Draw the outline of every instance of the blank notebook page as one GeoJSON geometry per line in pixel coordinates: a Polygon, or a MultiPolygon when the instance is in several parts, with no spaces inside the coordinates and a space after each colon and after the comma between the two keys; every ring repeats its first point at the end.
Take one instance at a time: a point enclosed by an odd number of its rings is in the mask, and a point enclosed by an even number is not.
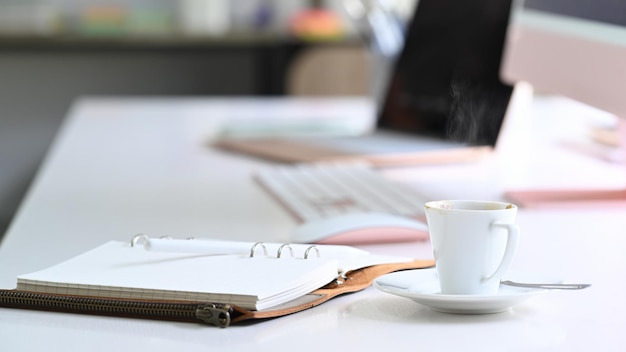
{"type": "Polygon", "coordinates": [[[236,304],[245,308],[261,310],[290,300],[310,292],[333,280],[337,275],[338,265],[336,260],[317,258],[306,259],[262,257],[251,258],[246,255],[203,255],[183,253],[171,253],[147,251],[141,247],[132,247],[126,242],[112,241],[64,262],[40,271],[18,276],[17,289],[46,293],[86,295],[113,298],[164,299],[236,304]]]}

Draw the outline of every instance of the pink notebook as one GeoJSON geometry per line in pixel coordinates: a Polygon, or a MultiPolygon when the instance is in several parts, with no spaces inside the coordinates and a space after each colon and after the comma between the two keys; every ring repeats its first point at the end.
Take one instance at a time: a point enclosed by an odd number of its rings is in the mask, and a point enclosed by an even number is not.
{"type": "Polygon", "coordinates": [[[608,190],[526,190],[510,191],[505,193],[505,197],[512,202],[522,207],[535,208],[543,207],[560,208],[604,207],[626,207],[626,189],[610,189],[608,190]]]}

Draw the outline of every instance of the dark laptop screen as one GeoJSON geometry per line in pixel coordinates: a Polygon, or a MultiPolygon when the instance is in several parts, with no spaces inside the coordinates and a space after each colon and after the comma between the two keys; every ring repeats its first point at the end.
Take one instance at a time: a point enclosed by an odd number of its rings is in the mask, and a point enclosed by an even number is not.
{"type": "Polygon", "coordinates": [[[414,16],[407,28],[405,44],[392,72],[378,122],[379,128],[415,134],[426,135],[471,145],[495,145],[513,88],[502,83],[499,78],[500,64],[512,0],[420,0],[417,4],[414,16]]]}

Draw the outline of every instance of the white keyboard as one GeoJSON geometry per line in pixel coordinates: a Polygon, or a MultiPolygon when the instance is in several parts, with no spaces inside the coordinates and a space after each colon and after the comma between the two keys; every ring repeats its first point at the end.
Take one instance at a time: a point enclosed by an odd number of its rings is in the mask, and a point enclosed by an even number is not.
{"type": "Polygon", "coordinates": [[[423,205],[424,201],[417,193],[408,186],[386,179],[374,170],[366,166],[350,165],[326,165],[304,164],[300,165],[281,166],[258,172],[255,176],[262,186],[268,191],[300,221],[308,221],[341,214],[371,212],[386,213],[405,217],[420,218],[424,215],[423,205]]]}

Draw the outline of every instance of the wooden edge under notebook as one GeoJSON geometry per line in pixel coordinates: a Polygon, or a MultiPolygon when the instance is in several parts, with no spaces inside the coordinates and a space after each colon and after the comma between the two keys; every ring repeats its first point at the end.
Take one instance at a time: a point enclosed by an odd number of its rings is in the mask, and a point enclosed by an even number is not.
{"type": "Polygon", "coordinates": [[[114,316],[149,319],[204,323],[221,327],[225,327],[245,320],[273,318],[287,315],[305,310],[321,304],[339,295],[363,290],[372,284],[375,279],[385,274],[401,270],[426,268],[434,265],[434,260],[416,260],[409,262],[377,265],[351,271],[342,280],[336,280],[329,284],[304,296],[281,305],[260,311],[253,311],[229,304],[199,302],[109,298],[60,294],[41,293],[15,290],[0,290],[0,307],[61,312],[108,316],[114,316]]]}

